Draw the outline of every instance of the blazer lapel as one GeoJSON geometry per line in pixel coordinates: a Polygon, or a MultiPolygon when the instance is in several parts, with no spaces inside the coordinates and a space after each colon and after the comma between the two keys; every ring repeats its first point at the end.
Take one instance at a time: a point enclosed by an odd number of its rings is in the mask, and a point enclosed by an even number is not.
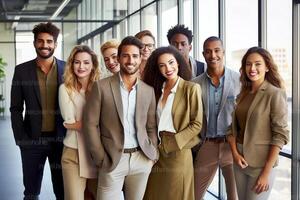
{"type": "Polygon", "coordinates": [[[111,87],[113,96],[116,106],[119,117],[122,124],[123,125],[124,125],[123,120],[123,111],[122,100],[120,88],[120,84],[119,75],[117,74],[111,78],[111,87]]]}
{"type": "Polygon", "coordinates": [[[222,110],[222,109],[224,106],[227,100],[228,95],[230,90],[231,90],[232,84],[230,80],[231,80],[231,74],[228,73],[228,70],[225,69],[225,71],[224,75],[225,75],[224,79],[223,88],[223,92],[222,97],[220,110],[222,110]]]}
{"type": "Polygon", "coordinates": [[[260,100],[263,97],[264,93],[265,90],[268,85],[268,82],[266,81],[265,80],[259,89],[258,89],[257,93],[254,98],[253,101],[250,106],[247,114],[247,120],[245,121],[249,121],[250,118],[257,104],[260,100]]]}
{"type": "Polygon", "coordinates": [[[140,121],[138,120],[142,119],[140,117],[141,115],[139,114],[145,112],[141,109],[143,109],[143,103],[145,102],[144,97],[146,96],[142,94],[143,90],[142,88],[143,86],[140,80],[138,80],[140,83],[137,84],[136,99],[135,117],[135,125],[138,126],[140,121]]]}
{"type": "MultiPolygon", "coordinates": [[[[179,77],[179,81],[177,89],[175,94],[174,101],[172,107],[172,114],[174,120],[175,111],[178,105],[179,104],[184,92],[183,88],[184,86],[184,80],[179,77]]],[[[175,128],[177,128],[176,126],[175,128]]]]}
{"type": "Polygon", "coordinates": [[[32,81],[34,90],[40,106],[41,106],[41,102],[40,91],[39,85],[36,68],[37,68],[36,61],[37,60],[33,60],[33,62],[30,66],[30,73],[29,71],[30,78],[32,81]]]}
{"type": "Polygon", "coordinates": [[[57,76],[58,88],[59,86],[59,85],[63,83],[63,79],[62,79],[64,71],[64,62],[61,61],[55,58],[56,63],[57,67],[57,76]]]}
{"type": "Polygon", "coordinates": [[[208,121],[209,115],[209,102],[208,104],[209,98],[209,91],[208,78],[206,74],[205,74],[202,80],[201,79],[202,83],[203,84],[199,84],[201,85],[202,95],[202,100],[205,114],[206,118],[206,121],[208,121]]]}

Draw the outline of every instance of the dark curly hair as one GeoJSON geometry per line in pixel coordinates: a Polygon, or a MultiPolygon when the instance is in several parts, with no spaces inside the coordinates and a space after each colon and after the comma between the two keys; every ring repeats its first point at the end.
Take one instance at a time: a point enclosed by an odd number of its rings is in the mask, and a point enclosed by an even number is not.
{"type": "Polygon", "coordinates": [[[34,40],[35,42],[37,38],[40,33],[47,33],[53,36],[54,41],[57,42],[57,39],[60,31],[59,28],[58,28],[53,24],[50,22],[46,22],[48,23],[42,23],[35,25],[32,31],[32,32],[34,35],[34,40]]]}
{"type": "Polygon", "coordinates": [[[186,25],[182,24],[178,24],[175,26],[171,27],[168,31],[167,36],[169,44],[171,44],[171,39],[172,39],[174,35],[178,34],[182,34],[186,36],[188,39],[189,44],[193,43],[192,42],[193,36],[192,31],[188,29],[189,28],[184,26],[186,25]]]}
{"type": "Polygon", "coordinates": [[[162,93],[161,89],[163,84],[166,79],[161,73],[159,69],[158,60],[161,55],[166,54],[172,54],[176,60],[178,64],[178,76],[179,76],[185,80],[190,80],[191,78],[191,72],[189,66],[182,55],[181,54],[177,49],[172,46],[168,46],[166,47],[161,47],[154,50],[148,59],[147,63],[146,64],[144,72],[143,81],[154,88],[157,103],[162,93]]]}

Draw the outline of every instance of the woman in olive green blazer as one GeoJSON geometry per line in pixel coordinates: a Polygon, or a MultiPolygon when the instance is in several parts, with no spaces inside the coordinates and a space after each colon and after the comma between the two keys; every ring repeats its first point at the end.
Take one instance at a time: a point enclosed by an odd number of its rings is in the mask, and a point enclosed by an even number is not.
{"type": "Polygon", "coordinates": [[[278,155],[282,147],[288,142],[289,134],[287,122],[287,101],[286,96],[278,70],[270,54],[265,49],[258,47],[252,47],[247,52],[242,59],[241,76],[241,81],[242,85],[241,92],[238,98],[236,108],[233,114],[232,125],[228,132],[227,138],[230,145],[235,163],[234,169],[239,199],[252,200],[259,200],[268,199],[274,180],[274,168],[278,163],[278,155]]]}
{"type": "Polygon", "coordinates": [[[159,148],[160,156],[158,162],[154,165],[149,178],[144,200],[194,200],[194,189],[193,166],[191,148],[200,142],[198,135],[202,126],[202,113],[201,90],[199,85],[185,80],[189,80],[191,76],[188,66],[179,52],[174,47],[161,47],[154,51],[148,60],[145,70],[144,77],[145,82],[154,87],[157,103],[157,107],[158,129],[160,141],[159,148]]]}

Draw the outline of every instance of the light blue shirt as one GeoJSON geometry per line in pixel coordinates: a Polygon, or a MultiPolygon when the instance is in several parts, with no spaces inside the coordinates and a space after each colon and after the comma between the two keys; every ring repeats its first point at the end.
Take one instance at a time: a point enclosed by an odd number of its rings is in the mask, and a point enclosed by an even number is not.
{"type": "Polygon", "coordinates": [[[214,86],[211,80],[211,78],[206,72],[207,77],[208,77],[209,93],[208,98],[209,96],[209,114],[207,130],[206,137],[211,138],[220,137],[226,135],[217,135],[217,120],[220,109],[222,98],[224,83],[224,79],[225,75],[223,75],[220,79],[219,85],[216,88],[215,84],[214,86]]]}
{"type": "Polygon", "coordinates": [[[138,78],[135,84],[130,91],[128,91],[124,83],[120,74],[119,72],[120,82],[120,89],[122,101],[123,114],[124,142],[124,148],[133,148],[138,147],[137,134],[136,136],[135,119],[136,99],[136,92],[137,90],[138,78]]]}

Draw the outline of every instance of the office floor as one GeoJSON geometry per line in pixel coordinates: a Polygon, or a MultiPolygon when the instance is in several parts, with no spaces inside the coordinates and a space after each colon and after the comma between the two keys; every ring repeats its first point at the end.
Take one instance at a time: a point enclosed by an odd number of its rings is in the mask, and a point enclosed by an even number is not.
{"type": "MultiPolygon", "coordinates": [[[[23,197],[23,191],[24,189],[22,179],[22,170],[20,153],[19,149],[15,144],[9,118],[4,119],[6,120],[0,120],[0,199],[11,200],[21,200],[23,197]]],[[[55,199],[52,188],[50,174],[49,164],[47,164],[44,170],[44,176],[42,184],[40,199],[43,200],[50,200],[55,199]]]]}
{"type": "MultiPolygon", "coordinates": [[[[20,200],[23,198],[23,194],[24,188],[22,180],[22,170],[20,153],[19,149],[15,144],[11,127],[11,124],[9,118],[0,120],[0,199],[7,200],[20,200]]],[[[44,174],[41,191],[40,200],[54,200],[55,198],[52,188],[51,181],[49,165],[48,162],[44,170],[44,174]]],[[[214,200],[216,199],[212,196],[206,193],[205,200],[214,200]]],[[[120,200],[124,198],[121,197],[120,200]]]]}

